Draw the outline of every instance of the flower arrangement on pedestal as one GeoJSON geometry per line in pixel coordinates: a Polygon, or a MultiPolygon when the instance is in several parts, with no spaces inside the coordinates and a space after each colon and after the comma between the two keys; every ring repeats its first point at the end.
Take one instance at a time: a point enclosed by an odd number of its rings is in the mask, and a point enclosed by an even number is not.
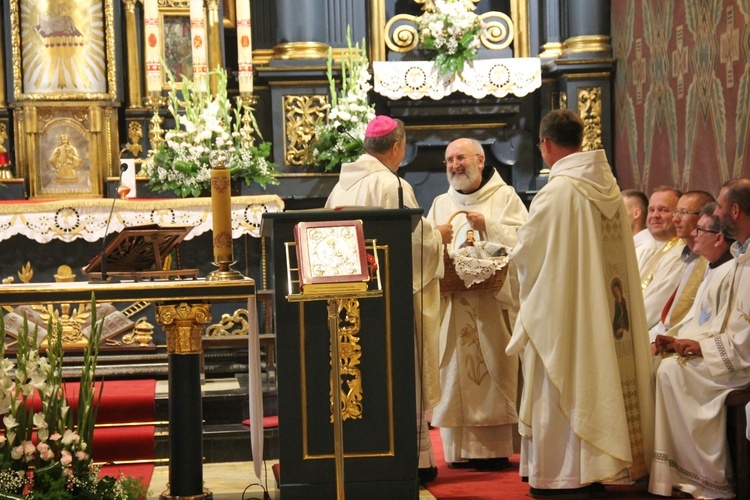
{"type": "Polygon", "coordinates": [[[422,49],[438,52],[433,60],[440,76],[446,76],[450,77],[463,71],[466,62],[475,60],[481,44],[480,37],[484,28],[479,17],[471,11],[476,8],[471,0],[435,0],[425,14],[417,19],[417,27],[422,49]]]}
{"type": "Polygon", "coordinates": [[[255,145],[254,133],[259,133],[252,109],[239,98],[233,109],[227,96],[227,73],[221,67],[209,75],[217,75],[217,89],[215,97],[206,92],[194,91],[192,81],[183,77],[181,87],[176,84],[173,75],[168,73],[170,87],[168,108],[174,119],[175,127],[165,134],[165,141],[154,154],[151,162],[146,162],[142,172],[148,179],[148,186],[155,191],[172,191],[181,197],[198,196],[210,187],[211,154],[222,150],[224,160],[233,180],[242,180],[248,184],[255,182],[264,187],[268,184],[277,184],[275,164],[268,160],[271,150],[271,143],[265,142],[255,145]]]}
{"type": "Polygon", "coordinates": [[[316,125],[315,138],[309,150],[308,164],[323,165],[326,171],[347,162],[352,162],[364,153],[362,143],[367,125],[375,116],[374,106],[369,104],[367,94],[371,89],[368,58],[358,44],[352,47],[350,36],[347,32],[348,50],[342,53],[341,66],[341,90],[337,92],[332,69],[333,63],[332,52],[329,48],[327,67],[327,76],[329,84],[331,99],[327,122],[316,125]],[[347,133],[338,131],[342,126],[347,133]]]}
{"type": "Polygon", "coordinates": [[[99,477],[99,467],[92,465],[93,435],[101,389],[97,393],[94,382],[102,324],[96,322],[96,304],[92,298],[91,308],[92,326],[87,347],[84,352],[78,406],[72,410],[68,405],[62,380],[63,348],[62,341],[63,335],[60,323],[54,329],[51,318],[48,323],[47,350],[46,357],[41,355],[36,344],[37,331],[30,332],[27,321],[18,335],[16,363],[5,356],[5,326],[0,315],[0,413],[3,423],[3,432],[0,436],[0,499],[72,499],[135,500],[145,497],[146,489],[137,479],[124,477],[99,477]],[[32,401],[35,392],[41,401],[41,412],[35,412],[32,401]]]}

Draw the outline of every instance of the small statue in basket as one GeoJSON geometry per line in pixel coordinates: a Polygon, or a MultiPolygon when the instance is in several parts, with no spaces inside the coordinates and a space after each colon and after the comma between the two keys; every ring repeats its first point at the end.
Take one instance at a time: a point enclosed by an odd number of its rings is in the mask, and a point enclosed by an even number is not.
{"type": "Polygon", "coordinates": [[[511,186],[506,184],[494,168],[485,165],[485,155],[482,145],[474,139],[458,139],[449,145],[445,153],[445,166],[450,189],[435,199],[427,218],[434,224],[449,222],[454,227],[454,246],[446,245],[444,255],[445,276],[441,281],[441,344],[446,350],[440,353],[442,398],[433,412],[433,425],[440,427],[446,460],[452,468],[469,468],[477,470],[497,470],[509,466],[508,457],[513,454],[511,425],[517,421],[515,406],[517,386],[518,358],[505,356],[504,351],[510,338],[517,305],[513,298],[511,283],[517,281],[515,270],[508,262],[508,251],[517,242],[516,231],[527,218],[526,208],[511,186]],[[459,274],[470,276],[469,287],[459,274]]]}

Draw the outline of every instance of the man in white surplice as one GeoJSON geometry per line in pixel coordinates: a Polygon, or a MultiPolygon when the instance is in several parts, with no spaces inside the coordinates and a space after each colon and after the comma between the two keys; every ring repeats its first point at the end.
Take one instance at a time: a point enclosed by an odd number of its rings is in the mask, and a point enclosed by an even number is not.
{"type": "Polygon", "coordinates": [[[650,336],[652,343],[658,334],[662,334],[681,321],[689,311],[695,299],[697,291],[703,280],[708,264],[708,260],[698,252],[694,251],[693,247],[695,243],[694,231],[701,215],[703,207],[715,201],[713,196],[705,191],[694,190],[686,192],[680,197],[673,215],[673,221],[677,237],[684,241],[680,255],[683,266],[677,285],[663,305],[659,320],[656,325],[650,327],[650,336]]]}
{"type": "MultiPolygon", "coordinates": [[[[439,280],[443,275],[442,245],[452,240],[452,227],[448,224],[434,227],[423,217],[412,234],[413,287],[416,330],[415,335],[416,363],[417,376],[421,375],[421,380],[417,379],[417,389],[422,395],[417,408],[419,415],[419,476],[423,483],[434,480],[438,473],[424,413],[435,406],[440,398],[440,390],[438,364],[439,298],[439,280]]],[[[360,206],[390,208],[399,208],[399,191],[401,188],[404,207],[419,208],[412,187],[405,180],[397,178],[396,172],[405,156],[406,138],[403,122],[384,116],[377,116],[367,126],[364,143],[365,153],[354,162],[343,164],[338,182],[327,199],[326,207],[349,206],[360,206]]]]}
{"type": "MultiPolygon", "coordinates": [[[[479,470],[498,470],[509,466],[508,458],[513,454],[513,424],[517,422],[516,404],[518,377],[518,357],[505,354],[517,308],[511,293],[511,280],[518,281],[513,267],[500,290],[456,292],[441,296],[440,371],[442,394],[441,401],[433,411],[432,424],[440,428],[445,458],[451,468],[473,468],[479,470]]],[[[485,167],[484,151],[480,143],[473,139],[461,138],[449,144],[445,153],[446,172],[450,186],[449,190],[435,199],[427,217],[432,224],[445,223],[455,214],[452,223],[455,234],[480,234],[483,241],[501,244],[509,249],[517,243],[516,231],[527,218],[527,210],[513,188],[506,183],[494,168],[485,167]]],[[[463,245],[463,238],[455,238],[454,249],[463,245]]]]}
{"type": "Polygon", "coordinates": [[[677,236],[673,214],[676,210],[682,192],[672,187],[662,186],[654,190],[649,200],[647,223],[649,230],[654,238],[653,242],[643,245],[638,253],[640,274],[647,321],[649,329],[657,325],[661,318],[661,314],[665,305],[674,291],[678,287],[686,264],[680,259],[685,242],[677,236]]]}
{"type": "Polygon", "coordinates": [[[670,343],[658,343],[661,349],[674,351],[677,355],[662,360],[656,375],[656,417],[655,442],[649,490],[653,494],[671,496],[673,488],[688,493],[696,498],[733,498],[733,475],[726,437],[726,412],[724,403],[728,394],[735,389],[746,387],[750,384],[750,254],[747,250],[750,245],[750,179],[737,179],[727,182],[721,190],[714,213],[720,219],[723,233],[738,240],[730,247],[734,258],[725,279],[727,292],[721,295],[712,318],[708,318],[703,329],[683,335],[683,331],[670,343]]]}
{"type": "Polygon", "coordinates": [[[632,234],[620,192],[603,150],[582,152],[583,124],[579,116],[570,110],[554,110],[544,117],[540,126],[540,148],[544,162],[552,167],[548,182],[532,200],[528,221],[518,230],[518,243],[510,256],[518,267],[521,306],[507,353],[521,353],[524,383],[519,415],[519,430],[522,436],[520,474],[528,477],[531,497],[540,498],[561,495],[589,496],[604,483],[631,483],[647,475],[652,442],[653,406],[651,356],[632,234]]]}

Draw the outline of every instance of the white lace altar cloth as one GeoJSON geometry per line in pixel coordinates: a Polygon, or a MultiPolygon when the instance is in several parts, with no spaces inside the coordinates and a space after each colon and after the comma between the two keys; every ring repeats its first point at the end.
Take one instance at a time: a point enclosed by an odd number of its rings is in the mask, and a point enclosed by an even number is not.
{"type": "MultiPolygon", "coordinates": [[[[0,242],[20,234],[40,243],[47,243],[53,240],[72,241],[80,238],[90,242],[101,239],[104,235],[113,199],[75,199],[40,202],[28,201],[0,204],[0,242]]],[[[125,227],[152,224],[164,226],[194,226],[185,239],[189,240],[212,229],[211,197],[201,198],[116,200],[111,221],[107,230],[109,234],[120,232],[125,227]]],[[[232,234],[234,239],[246,234],[259,238],[262,213],[279,212],[284,210],[283,200],[275,195],[232,197],[232,234]]]]}
{"type": "Polygon", "coordinates": [[[508,254],[510,249],[498,244],[489,242],[480,241],[471,246],[465,247],[449,252],[449,256],[452,258],[455,271],[457,276],[463,281],[466,288],[486,280],[508,264],[509,260],[508,254]],[[503,255],[495,256],[498,252],[503,255]]]}
{"type": "Polygon", "coordinates": [[[433,61],[395,61],[373,62],[374,82],[374,91],[393,100],[401,99],[405,97],[416,100],[426,97],[438,100],[457,91],[478,99],[488,96],[503,97],[512,94],[520,98],[541,87],[541,63],[539,58],[505,58],[501,59],[482,59],[467,63],[462,73],[453,77],[439,77],[433,61]]]}

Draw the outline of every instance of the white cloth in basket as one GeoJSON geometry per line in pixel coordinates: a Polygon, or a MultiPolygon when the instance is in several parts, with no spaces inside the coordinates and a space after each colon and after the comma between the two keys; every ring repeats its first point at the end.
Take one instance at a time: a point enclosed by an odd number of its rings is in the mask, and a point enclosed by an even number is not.
{"type": "Polygon", "coordinates": [[[473,246],[469,246],[448,252],[453,261],[454,267],[457,275],[464,283],[467,288],[475,284],[480,283],[493,276],[495,272],[506,266],[509,260],[508,256],[510,249],[502,245],[493,242],[477,241],[473,246]]]}

